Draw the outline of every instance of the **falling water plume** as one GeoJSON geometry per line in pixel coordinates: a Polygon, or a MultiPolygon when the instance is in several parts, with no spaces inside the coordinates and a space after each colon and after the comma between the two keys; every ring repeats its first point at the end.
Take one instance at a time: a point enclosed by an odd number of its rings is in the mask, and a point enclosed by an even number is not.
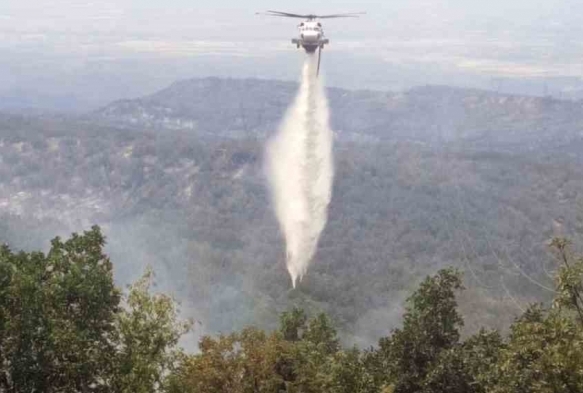
{"type": "Polygon", "coordinates": [[[329,125],[329,113],[327,99],[320,79],[317,75],[317,56],[308,54],[304,63],[300,88],[292,104],[289,108],[279,128],[278,132],[268,145],[266,157],[268,173],[274,207],[286,244],[286,262],[294,289],[298,280],[302,279],[316,251],[319,237],[326,224],[328,206],[331,199],[333,175],[332,143],[333,135],[329,125]]]}

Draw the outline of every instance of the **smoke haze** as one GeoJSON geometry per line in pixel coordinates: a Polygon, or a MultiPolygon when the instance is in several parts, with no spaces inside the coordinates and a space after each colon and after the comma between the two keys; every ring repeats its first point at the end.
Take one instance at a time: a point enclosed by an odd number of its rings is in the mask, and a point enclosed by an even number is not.
{"type": "Polygon", "coordinates": [[[327,211],[331,198],[333,174],[332,151],[332,132],[329,125],[329,113],[327,100],[321,81],[317,75],[317,55],[306,55],[300,88],[292,105],[288,110],[276,136],[270,142],[267,149],[267,166],[273,201],[277,217],[286,242],[286,261],[293,287],[306,273],[308,266],[316,251],[318,240],[327,220],[327,211]]]}

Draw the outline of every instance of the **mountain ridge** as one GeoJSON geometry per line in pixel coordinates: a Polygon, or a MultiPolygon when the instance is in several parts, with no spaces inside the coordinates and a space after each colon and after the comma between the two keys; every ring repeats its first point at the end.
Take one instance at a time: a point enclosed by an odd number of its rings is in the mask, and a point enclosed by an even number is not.
{"type": "MultiPolygon", "coordinates": [[[[559,143],[566,144],[583,138],[583,102],[560,100],[552,98],[500,94],[485,90],[429,85],[399,93],[364,90],[355,91],[335,88],[327,89],[331,110],[331,122],[337,138],[364,142],[397,139],[402,139],[439,145],[463,141],[477,146],[486,140],[495,147],[534,148],[538,146],[559,143]]],[[[197,78],[178,81],[168,87],[153,94],[136,99],[116,101],[90,114],[93,121],[134,129],[148,129],[168,131],[183,130],[219,137],[265,137],[275,131],[295,93],[297,85],[291,82],[254,79],[197,78]]]]}

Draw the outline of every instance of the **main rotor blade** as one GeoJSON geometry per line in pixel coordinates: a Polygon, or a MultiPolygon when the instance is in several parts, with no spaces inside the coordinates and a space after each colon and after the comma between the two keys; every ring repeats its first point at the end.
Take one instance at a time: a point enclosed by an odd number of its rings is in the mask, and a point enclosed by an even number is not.
{"type": "Polygon", "coordinates": [[[367,13],[365,12],[362,12],[358,13],[354,13],[336,14],[328,15],[316,16],[317,18],[322,19],[341,18],[357,18],[360,16],[358,15],[363,15],[367,13]]]}
{"type": "Polygon", "coordinates": [[[312,15],[304,15],[289,13],[276,11],[268,10],[267,13],[264,14],[268,15],[277,16],[295,18],[307,18],[311,16],[312,15]]]}
{"type": "Polygon", "coordinates": [[[272,16],[295,18],[310,19],[310,20],[317,19],[345,18],[356,18],[360,15],[366,14],[366,12],[352,13],[333,14],[329,15],[325,15],[305,14],[306,15],[283,12],[277,11],[269,10],[266,12],[257,12],[256,14],[272,16]]]}
{"type": "Polygon", "coordinates": [[[255,15],[279,16],[283,18],[290,18],[307,19],[311,20],[316,19],[322,19],[345,18],[358,18],[360,14],[365,16],[366,12],[355,12],[344,14],[320,15],[308,14],[310,15],[292,14],[288,12],[274,11],[270,10],[266,12],[256,12],[255,15]]]}
{"type": "Polygon", "coordinates": [[[264,12],[257,12],[254,14],[259,15],[275,17],[279,17],[296,18],[303,18],[299,16],[297,16],[299,17],[283,15],[275,14],[264,12]]]}

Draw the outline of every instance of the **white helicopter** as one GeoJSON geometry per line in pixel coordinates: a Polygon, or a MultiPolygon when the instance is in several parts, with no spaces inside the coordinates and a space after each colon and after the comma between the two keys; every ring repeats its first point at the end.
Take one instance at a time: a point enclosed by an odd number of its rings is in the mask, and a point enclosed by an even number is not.
{"type": "Polygon", "coordinates": [[[358,13],[349,13],[325,15],[319,15],[309,14],[305,15],[275,11],[257,12],[257,14],[262,15],[282,17],[306,19],[297,26],[300,34],[298,38],[292,38],[291,42],[296,45],[297,48],[303,47],[307,53],[315,53],[316,50],[319,50],[318,57],[318,74],[319,72],[321,57],[321,52],[324,47],[324,45],[329,44],[329,39],[325,38],[322,24],[316,20],[321,19],[344,18],[355,18],[366,13],[362,12],[358,13]]]}

